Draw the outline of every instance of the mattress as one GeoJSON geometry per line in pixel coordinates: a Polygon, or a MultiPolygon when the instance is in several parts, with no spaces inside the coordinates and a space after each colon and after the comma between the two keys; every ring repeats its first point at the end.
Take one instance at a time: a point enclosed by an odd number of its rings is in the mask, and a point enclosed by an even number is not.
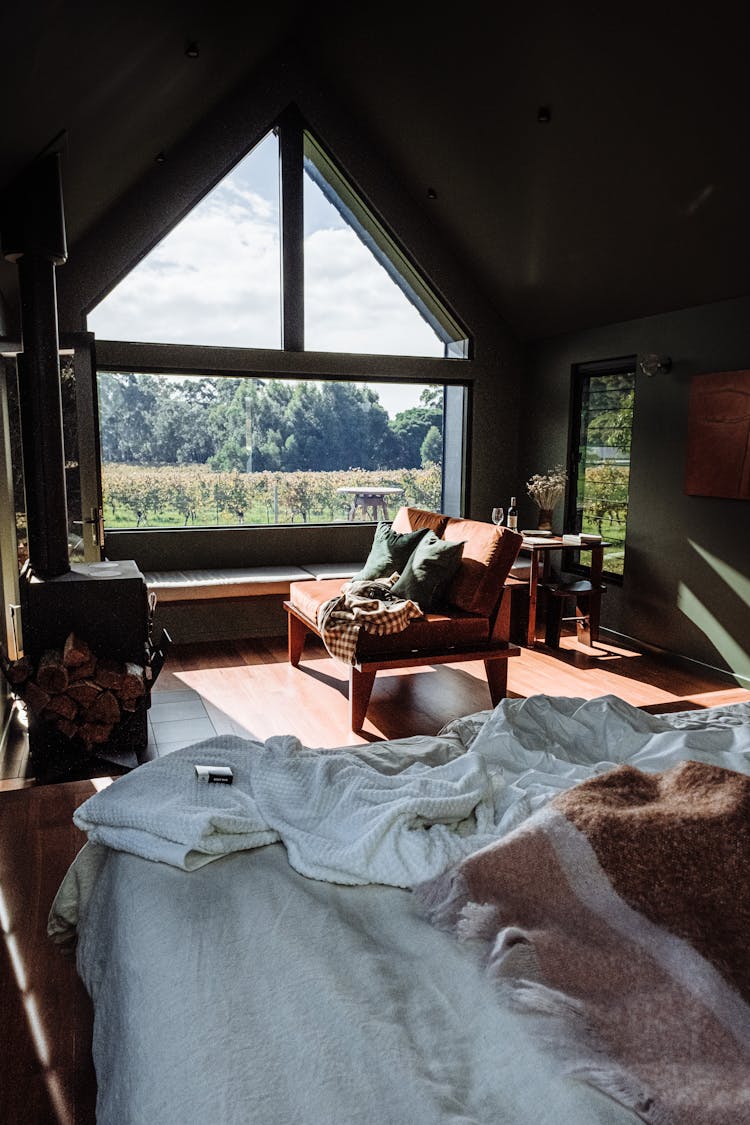
{"type": "MultiPolygon", "coordinates": [[[[524,1014],[499,1001],[470,942],[459,943],[430,924],[410,890],[374,883],[352,886],[306,877],[291,866],[282,842],[224,855],[191,872],[89,841],[68,872],[50,916],[50,933],[58,939],[77,939],[77,966],[95,1006],[93,1053],[98,1085],[97,1120],[101,1125],[241,1125],[347,1125],[355,1122],[367,1125],[632,1125],[639,1117],[590,1084],[571,1078],[524,1014]]],[[[435,739],[404,739],[355,749],[386,772],[398,772],[406,763],[446,761],[468,752],[495,712],[483,712],[452,721],[435,739]]],[[[665,716],[675,731],[750,724],[750,707],[735,707],[665,716]]]]}

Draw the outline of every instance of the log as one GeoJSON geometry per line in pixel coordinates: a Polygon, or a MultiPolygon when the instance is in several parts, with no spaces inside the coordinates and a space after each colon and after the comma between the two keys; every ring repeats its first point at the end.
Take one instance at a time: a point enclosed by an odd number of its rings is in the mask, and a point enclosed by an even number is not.
{"type": "Polygon", "coordinates": [[[111,727],[119,721],[121,715],[119,703],[112,692],[105,690],[95,699],[85,713],[86,724],[103,724],[111,727]]]}
{"type": "Polygon", "coordinates": [[[42,717],[49,718],[61,718],[69,720],[74,719],[78,711],[78,704],[66,693],[51,697],[42,713],[42,717]]]}
{"type": "Polygon", "coordinates": [[[36,682],[39,687],[52,694],[62,693],[68,685],[68,673],[63,663],[62,654],[59,650],[49,649],[43,652],[40,658],[36,674],[36,682]]]}
{"type": "Polygon", "coordinates": [[[95,683],[89,680],[83,680],[79,681],[75,681],[68,686],[66,693],[69,696],[85,710],[89,708],[94,701],[101,693],[103,689],[95,683]]]}
{"type": "Polygon", "coordinates": [[[76,668],[90,663],[92,659],[93,654],[89,645],[85,640],[79,637],[72,631],[66,639],[63,651],[63,664],[68,668],[76,668]]]}
{"type": "Polygon", "coordinates": [[[4,665],[4,670],[6,677],[11,685],[16,686],[21,685],[27,681],[31,676],[33,672],[33,667],[32,663],[28,657],[24,657],[11,661],[4,665]]]}
{"type": "Polygon", "coordinates": [[[90,679],[95,673],[97,666],[97,658],[92,654],[89,661],[83,664],[68,669],[69,682],[75,681],[83,679],[90,679]]]}
{"type": "Polygon", "coordinates": [[[123,711],[130,713],[137,711],[143,700],[143,696],[125,696],[120,698],[120,704],[123,711]]]}
{"type": "Polygon", "coordinates": [[[56,723],[56,728],[66,737],[71,739],[77,736],[79,732],[79,724],[73,721],[63,718],[59,718],[56,723]]]}
{"type": "Polygon", "coordinates": [[[94,677],[94,681],[103,688],[119,690],[124,678],[124,664],[106,657],[101,657],[98,661],[94,677]]]}
{"type": "Polygon", "coordinates": [[[123,680],[120,686],[119,693],[122,698],[137,698],[145,695],[145,670],[143,666],[132,662],[126,662],[124,666],[123,680]]]}
{"type": "Polygon", "coordinates": [[[112,730],[112,726],[103,724],[87,722],[81,725],[78,730],[78,735],[87,746],[98,745],[107,742],[110,737],[112,730]]]}
{"type": "Polygon", "coordinates": [[[36,714],[40,714],[48,704],[50,699],[50,694],[42,689],[36,682],[30,679],[25,686],[22,698],[29,709],[36,714]]]}

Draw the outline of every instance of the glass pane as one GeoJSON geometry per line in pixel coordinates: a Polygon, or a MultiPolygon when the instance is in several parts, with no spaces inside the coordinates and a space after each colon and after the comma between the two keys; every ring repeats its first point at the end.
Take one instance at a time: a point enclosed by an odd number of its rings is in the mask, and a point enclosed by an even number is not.
{"type": "Polygon", "coordinates": [[[97,372],[105,527],[117,528],[319,523],[392,517],[402,503],[441,510],[442,475],[443,386],[433,385],[370,385],[358,382],[319,382],[273,378],[97,372]]]}
{"type": "Polygon", "coordinates": [[[305,343],[306,350],[377,354],[413,355],[443,357],[446,347],[386,270],[306,171],[304,179],[305,343]]]}
{"type": "Polygon", "coordinates": [[[101,339],[265,348],[281,348],[281,280],[279,223],[278,140],[271,132],[117,285],[88,316],[87,327],[101,339]]]}
{"type": "Polygon", "coordinates": [[[85,529],[82,512],[78,420],[76,396],[76,384],[73,355],[65,354],[60,358],[63,429],[69,558],[71,562],[84,562],[85,554],[83,537],[85,529]]]}
{"type": "MultiPolygon", "coordinates": [[[[0,613],[0,637],[11,660],[21,655],[22,643],[14,608],[20,602],[18,576],[21,563],[17,537],[17,527],[19,520],[19,502],[15,485],[15,462],[16,452],[11,435],[12,424],[17,428],[17,422],[11,418],[8,390],[9,383],[15,384],[16,376],[15,362],[9,358],[0,357],[0,595],[2,599],[3,609],[0,613]]],[[[0,714],[6,715],[4,707],[10,695],[10,686],[4,677],[0,677],[0,714]]]]}
{"type": "Polygon", "coordinates": [[[607,573],[619,575],[623,574],[629,489],[630,456],[635,384],[635,370],[624,372],[585,376],[583,382],[578,456],[577,529],[601,535],[612,545],[605,550],[604,568],[607,573]]]}
{"type": "Polygon", "coordinates": [[[12,479],[11,483],[12,505],[15,515],[15,529],[18,565],[19,572],[28,557],[28,544],[21,431],[19,403],[18,372],[15,360],[8,359],[5,363],[5,388],[7,407],[7,420],[11,471],[12,479]]]}
{"type": "MultiPolygon", "coordinates": [[[[77,415],[75,379],[72,354],[60,355],[60,368],[67,512],[68,545],[70,562],[84,561],[77,415]]],[[[12,474],[12,486],[19,571],[28,557],[28,543],[21,422],[20,416],[17,367],[14,361],[8,361],[5,366],[8,421],[12,474]]]]}

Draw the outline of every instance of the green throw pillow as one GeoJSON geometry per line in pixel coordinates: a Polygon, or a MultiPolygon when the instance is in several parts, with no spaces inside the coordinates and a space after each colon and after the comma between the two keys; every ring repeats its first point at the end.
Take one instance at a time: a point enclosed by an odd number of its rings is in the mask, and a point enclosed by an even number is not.
{"type": "Polygon", "coordinates": [[[462,541],[448,542],[438,538],[431,529],[418,543],[396,583],[391,588],[391,595],[415,601],[425,613],[438,604],[446,587],[460,566],[464,545],[462,541]]]}
{"type": "Polygon", "coordinates": [[[420,539],[426,534],[427,528],[421,528],[415,531],[401,533],[393,531],[391,523],[382,521],[378,523],[370,553],[362,570],[353,576],[353,580],[365,580],[369,581],[390,576],[395,571],[402,574],[408,560],[420,539]]]}

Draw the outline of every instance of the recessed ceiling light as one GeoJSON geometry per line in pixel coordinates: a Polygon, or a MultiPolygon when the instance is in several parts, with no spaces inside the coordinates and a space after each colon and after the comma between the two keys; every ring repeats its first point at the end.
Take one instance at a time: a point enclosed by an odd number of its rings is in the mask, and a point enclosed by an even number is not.
{"type": "Polygon", "coordinates": [[[435,189],[431,187],[429,187],[426,194],[429,199],[433,200],[437,199],[437,193],[435,189]]]}
{"type": "Polygon", "coordinates": [[[187,57],[192,58],[198,58],[200,53],[198,43],[191,40],[187,45],[184,52],[187,57]]]}
{"type": "Polygon", "coordinates": [[[156,154],[155,161],[157,163],[165,163],[166,159],[165,153],[162,151],[156,154]]]}
{"type": "Polygon", "coordinates": [[[549,106],[539,106],[537,114],[537,121],[540,123],[549,123],[551,120],[551,110],[549,106]]]}

